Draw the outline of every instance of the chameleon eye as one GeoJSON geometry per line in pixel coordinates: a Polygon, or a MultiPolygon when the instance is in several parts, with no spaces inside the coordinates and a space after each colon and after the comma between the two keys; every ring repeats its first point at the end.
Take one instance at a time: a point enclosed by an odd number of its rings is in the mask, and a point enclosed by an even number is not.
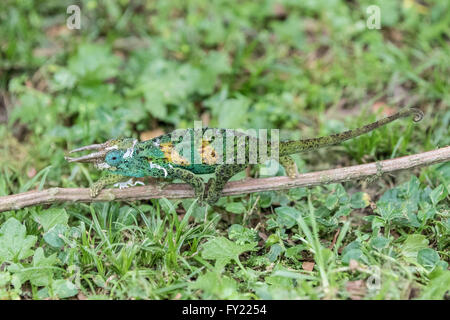
{"type": "Polygon", "coordinates": [[[112,166],[116,166],[121,163],[122,159],[122,154],[124,154],[120,151],[114,150],[115,151],[111,151],[106,157],[105,160],[108,164],[112,166]]]}

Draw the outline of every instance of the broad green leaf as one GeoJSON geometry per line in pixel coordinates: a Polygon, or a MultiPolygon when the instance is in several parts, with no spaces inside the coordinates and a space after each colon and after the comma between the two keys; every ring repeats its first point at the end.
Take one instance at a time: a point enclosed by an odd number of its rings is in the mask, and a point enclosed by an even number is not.
{"type": "Polygon", "coordinates": [[[349,204],[340,206],[336,213],[333,217],[336,219],[342,216],[348,216],[352,211],[352,209],[349,204]]]}
{"type": "Polygon", "coordinates": [[[277,243],[281,240],[279,235],[275,233],[273,233],[267,238],[265,243],[266,247],[271,246],[276,243],[277,243]]]}
{"type": "Polygon", "coordinates": [[[371,245],[376,249],[380,250],[387,247],[390,241],[390,240],[386,238],[383,236],[377,236],[371,240],[371,245]]]}
{"type": "Polygon", "coordinates": [[[250,101],[248,99],[241,97],[243,98],[226,100],[223,104],[217,106],[218,111],[219,127],[224,128],[241,128],[245,123],[249,115],[248,113],[248,109],[250,105],[250,101]]]}
{"type": "Polygon", "coordinates": [[[66,225],[58,224],[56,224],[43,235],[43,237],[46,243],[47,243],[53,247],[58,248],[62,248],[65,243],[62,238],[61,240],[61,235],[64,235],[68,228],[66,225]]]}
{"type": "Polygon", "coordinates": [[[256,245],[255,243],[245,244],[239,245],[223,237],[218,237],[206,242],[203,246],[202,257],[206,259],[216,260],[216,265],[219,269],[227,264],[233,259],[237,264],[241,266],[239,259],[239,255],[247,251],[250,251],[254,249],[256,245]]]}
{"type": "Polygon", "coordinates": [[[246,228],[241,225],[237,224],[234,224],[229,228],[228,233],[229,239],[233,240],[234,241],[238,244],[251,243],[256,241],[257,239],[257,231],[255,230],[246,228]]]}
{"type": "Polygon", "coordinates": [[[105,45],[87,43],[81,45],[78,49],[76,55],[70,58],[68,64],[70,72],[75,75],[80,80],[88,82],[96,81],[100,81],[116,76],[119,70],[118,67],[120,62],[119,58],[113,55],[110,48],[105,45]]]}
{"type": "Polygon", "coordinates": [[[450,287],[450,270],[442,270],[441,268],[437,268],[431,273],[435,273],[434,277],[431,280],[428,284],[423,290],[420,299],[427,300],[439,300],[444,299],[444,296],[448,291],[450,287]]]}
{"type": "Polygon", "coordinates": [[[189,286],[193,289],[199,289],[203,291],[205,298],[234,299],[238,299],[240,297],[238,293],[236,281],[226,276],[220,275],[218,273],[209,271],[202,275],[200,275],[196,281],[189,286]]]}
{"type": "Polygon", "coordinates": [[[56,252],[50,256],[46,258],[44,254],[43,250],[40,246],[39,248],[37,248],[33,257],[33,261],[31,267],[25,267],[18,264],[12,264],[7,270],[17,275],[20,279],[21,283],[29,280],[33,285],[40,286],[45,286],[49,284],[52,280],[53,274],[54,269],[52,268],[57,262],[56,252]]]}
{"type": "Polygon", "coordinates": [[[9,218],[2,226],[0,229],[0,264],[6,261],[11,261],[18,262],[19,260],[27,258],[33,254],[33,250],[31,248],[35,243],[37,239],[36,236],[26,235],[26,227],[14,218],[9,218]]]}
{"type": "Polygon", "coordinates": [[[361,209],[366,207],[370,204],[369,199],[370,201],[370,196],[366,193],[362,192],[358,192],[354,194],[351,197],[350,203],[352,208],[357,209],[361,209]]]}
{"type": "Polygon", "coordinates": [[[268,254],[267,255],[268,258],[270,262],[275,262],[280,254],[284,251],[283,247],[277,243],[273,245],[272,245],[268,254]]]}
{"type": "Polygon", "coordinates": [[[349,264],[350,260],[355,260],[361,262],[366,262],[367,260],[366,256],[364,254],[360,248],[361,248],[361,243],[358,241],[354,241],[350,243],[342,250],[341,256],[342,262],[345,264],[349,264]]]}
{"type": "Polygon", "coordinates": [[[33,217],[36,222],[42,225],[44,232],[46,232],[58,224],[67,225],[68,219],[69,217],[64,208],[51,208],[34,214],[33,217]]]}
{"type": "Polygon", "coordinates": [[[418,252],[417,259],[418,263],[425,267],[428,270],[432,270],[439,261],[440,259],[439,254],[434,250],[430,248],[424,248],[426,249],[422,249],[418,252]]]}
{"type": "Polygon", "coordinates": [[[337,195],[333,194],[329,194],[325,202],[325,206],[330,210],[333,210],[337,204],[339,199],[337,195]]]}
{"type": "Polygon", "coordinates": [[[297,218],[300,214],[300,212],[296,209],[292,207],[287,207],[283,206],[285,207],[279,207],[275,209],[275,213],[277,214],[277,221],[279,224],[284,226],[289,229],[293,227],[296,223],[297,222],[297,218]]]}
{"type": "Polygon", "coordinates": [[[413,235],[408,235],[407,239],[406,239],[401,248],[402,255],[409,260],[416,261],[417,257],[419,251],[428,247],[428,241],[426,237],[426,236],[418,234],[411,234],[413,235]]]}
{"type": "Polygon", "coordinates": [[[54,281],[51,285],[52,289],[55,296],[62,299],[64,298],[68,298],[74,296],[78,293],[78,289],[77,288],[72,282],[68,280],[61,279],[54,281]]]}
{"type": "Polygon", "coordinates": [[[391,202],[392,201],[378,201],[377,204],[377,208],[375,211],[386,221],[391,221],[397,218],[402,218],[403,216],[401,209],[401,207],[399,203],[395,201],[391,202]]]}
{"type": "Polygon", "coordinates": [[[348,265],[350,261],[350,260],[354,260],[363,262],[364,261],[363,256],[364,256],[363,252],[359,249],[354,249],[347,251],[342,257],[342,261],[343,263],[348,265]]]}
{"type": "Polygon", "coordinates": [[[434,206],[435,205],[436,205],[441,201],[446,198],[447,194],[447,192],[444,188],[444,185],[441,184],[432,191],[429,196],[434,206]]]}
{"type": "Polygon", "coordinates": [[[246,210],[244,206],[241,202],[229,202],[231,203],[227,203],[225,209],[229,212],[237,214],[242,214],[246,210]]]}

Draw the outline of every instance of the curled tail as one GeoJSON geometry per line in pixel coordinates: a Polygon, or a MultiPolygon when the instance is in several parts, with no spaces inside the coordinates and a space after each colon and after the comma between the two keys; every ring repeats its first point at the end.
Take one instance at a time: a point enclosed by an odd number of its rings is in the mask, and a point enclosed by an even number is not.
{"type": "Polygon", "coordinates": [[[323,137],[283,142],[280,143],[280,156],[298,153],[321,148],[327,146],[335,145],[347,140],[351,139],[371,131],[389,123],[397,119],[414,115],[414,121],[417,122],[421,120],[424,115],[422,111],[416,108],[405,108],[397,113],[362,127],[353,130],[349,130],[344,132],[323,137]]]}

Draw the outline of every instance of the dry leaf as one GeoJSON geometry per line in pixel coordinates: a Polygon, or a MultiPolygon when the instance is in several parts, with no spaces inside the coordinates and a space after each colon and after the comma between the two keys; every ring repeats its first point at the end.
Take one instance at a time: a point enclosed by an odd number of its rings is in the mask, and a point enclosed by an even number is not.
{"type": "Polygon", "coordinates": [[[315,263],[316,262],[303,262],[302,264],[302,268],[307,271],[312,271],[314,267],[315,263]]]}
{"type": "Polygon", "coordinates": [[[352,258],[349,262],[349,269],[352,271],[354,271],[358,269],[359,265],[357,261],[353,259],[352,258]]]}
{"type": "Polygon", "coordinates": [[[258,233],[258,234],[260,238],[261,238],[265,241],[266,241],[268,237],[265,233],[261,232],[258,233]]]}
{"type": "Polygon", "coordinates": [[[174,296],[174,300],[178,300],[181,299],[182,296],[181,293],[177,293],[175,297],[174,296]]]}
{"type": "Polygon", "coordinates": [[[364,281],[362,280],[358,280],[354,281],[348,281],[346,284],[346,289],[349,294],[351,299],[354,300],[360,300],[365,296],[367,289],[364,281]]]}
{"type": "Polygon", "coordinates": [[[31,178],[35,176],[37,172],[35,168],[33,167],[32,167],[28,169],[27,174],[28,177],[31,178]]]}
{"type": "Polygon", "coordinates": [[[158,128],[158,129],[147,131],[142,132],[140,135],[140,139],[141,141],[145,141],[159,136],[164,134],[164,132],[162,129],[158,128]]]}
{"type": "Polygon", "coordinates": [[[77,296],[78,300],[87,300],[87,298],[84,294],[80,292],[77,296]]]}

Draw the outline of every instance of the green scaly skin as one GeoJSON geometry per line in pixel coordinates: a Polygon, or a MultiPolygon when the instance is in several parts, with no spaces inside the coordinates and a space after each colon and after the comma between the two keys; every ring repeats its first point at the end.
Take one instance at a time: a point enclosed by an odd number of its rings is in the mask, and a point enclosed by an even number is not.
{"type": "MultiPolygon", "coordinates": [[[[105,171],[104,175],[91,186],[91,196],[96,197],[102,189],[108,185],[119,182],[130,177],[138,178],[147,176],[166,179],[181,179],[192,186],[201,203],[205,201],[212,206],[221,196],[223,188],[230,178],[247,167],[249,163],[249,142],[257,138],[243,134],[239,136],[245,139],[245,158],[240,158],[241,162],[227,163],[227,157],[224,151],[222,163],[217,160],[214,148],[209,150],[213,156],[205,156],[205,151],[199,151],[198,146],[202,145],[205,140],[196,140],[194,129],[177,130],[178,134],[189,134],[191,138],[190,143],[190,151],[185,158],[176,150],[182,139],[173,141],[172,134],[167,134],[142,142],[131,139],[110,140],[100,147],[94,147],[102,150],[93,161],[98,168],[105,171]],[[214,177],[210,179],[206,185],[199,175],[215,173],[214,177]],[[194,140],[200,143],[195,145],[194,140]],[[216,165],[215,161],[221,163],[216,165]]],[[[293,160],[290,155],[317,149],[338,144],[366,133],[385,125],[397,119],[413,115],[415,123],[423,118],[423,112],[414,108],[406,108],[393,115],[359,128],[323,137],[291,141],[279,142],[279,162],[285,168],[287,175],[293,178],[297,176],[297,169],[293,160]]],[[[223,146],[225,151],[227,138],[225,129],[219,129],[203,128],[201,137],[208,130],[223,136],[223,146]]],[[[241,148],[233,138],[233,147],[235,152],[241,148]]],[[[80,158],[72,159],[68,157],[68,161],[81,161],[80,158]]],[[[271,146],[269,141],[267,148],[269,151],[271,146]]],[[[88,147],[84,149],[95,149],[88,147]]]]}

